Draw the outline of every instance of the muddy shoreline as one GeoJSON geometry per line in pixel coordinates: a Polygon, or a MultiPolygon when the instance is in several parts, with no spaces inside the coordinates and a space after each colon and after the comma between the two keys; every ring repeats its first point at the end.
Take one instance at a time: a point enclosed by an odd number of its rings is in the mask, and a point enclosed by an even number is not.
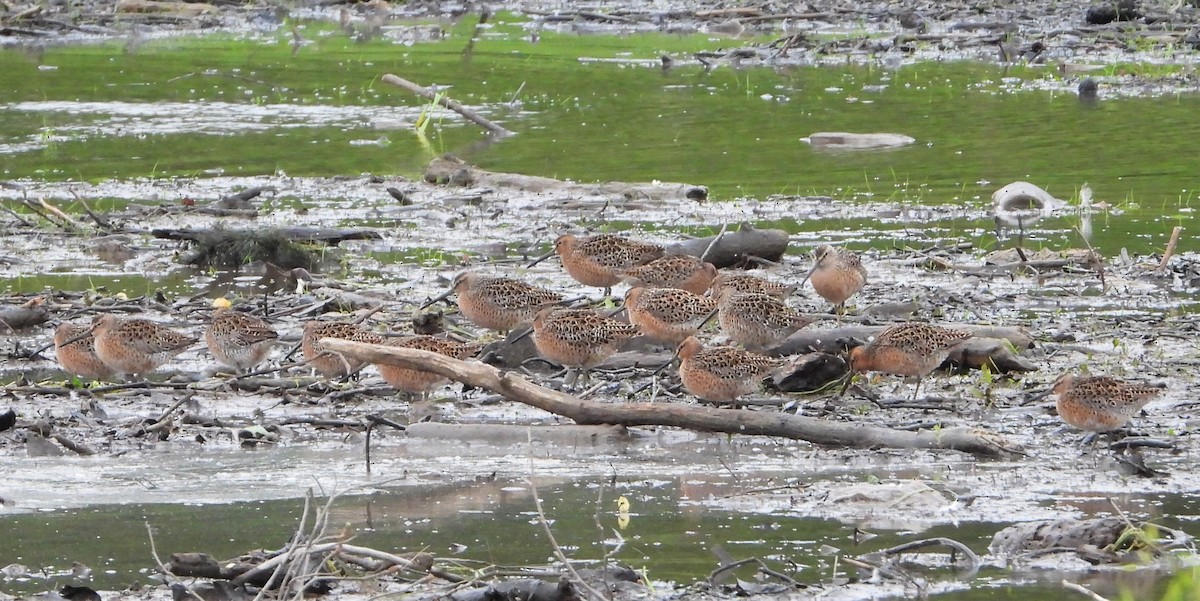
{"type": "MultiPolygon", "coordinates": [[[[1187,392],[1197,385],[1185,361],[1200,354],[1194,333],[1199,324],[1183,291],[1195,288],[1196,256],[1177,255],[1159,277],[1157,256],[1106,258],[1103,285],[1096,270],[1067,268],[1036,273],[974,271],[988,260],[986,251],[951,239],[865,255],[872,279],[854,309],[867,316],[899,296],[916,299],[914,318],[939,322],[974,321],[1027,328],[1038,342],[1021,355],[1040,369],[1022,376],[934,375],[918,404],[881,409],[863,397],[793,396],[791,409],[809,417],[890,427],[982,427],[1027,453],[1009,460],[980,461],[954,451],[832,449],[780,439],[661,430],[633,429],[631,438],[584,445],[535,440],[533,469],[540,479],[607,474],[619,455],[621,477],[681,477],[712,469],[688,460],[728,445],[722,466],[752,474],[786,473],[801,465],[812,481],[801,494],[758,492],[701,501],[704,506],[736,511],[826,517],[870,528],[921,530],[948,523],[1089,517],[1071,499],[1160,494],[1192,496],[1200,491],[1194,468],[1200,448],[1191,433],[1197,417],[1187,392]],[[1063,429],[1047,401],[1031,402],[1031,394],[1065,370],[1086,369],[1165,384],[1168,390],[1134,421],[1136,432],[1171,442],[1170,450],[1143,449],[1135,454],[1078,447],[1076,434],[1063,429]],[[884,497],[831,504],[829,498],[857,498],[859,484],[820,477],[847,469],[896,474],[873,489],[884,497]],[[1129,470],[1140,461],[1150,469],[1140,477],[1129,470]]],[[[0,437],[0,452],[38,467],[12,470],[4,482],[5,512],[22,512],[129,500],[120,483],[153,477],[154,488],[138,495],[139,502],[223,502],[296,497],[316,473],[338,473],[339,486],[374,485],[365,468],[362,418],[370,414],[417,426],[409,434],[378,428],[372,439],[372,474],[409,474],[385,486],[466,485],[488,476],[519,483],[530,471],[528,451],[514,452],[528,425],[567,425],[551,414],[481,392],[443,391],[437,404],[401,403],[373,371],[356,383],[332,384],[308,378],[304,369],[285,375],[295,386],[255,389],[228,385],[201,348],[174,361],[162,386],[99,394],[62,389],[54,359],[8,360],[5,377],[20,379],[8,386],[23,434],[0,437]],[[257,484],[214,489],[193,478],[187,464],[197,451],[211,461],[241,465],[225,478],[250,478],[257,484]],[[26,429],[34,420],[96,453],[83,460],[54,442],[35,442],[26,429]],[[469,427],[422,436],[420,421],[495,425],[487,442],[469,427]],[[148,431],[186,393],[190,396],[166,432],[148,431]],[[256,451],[246,451],[247,433],[265,427],[273,437],[256,451]],[[97,478],[78,478],[80,460],[92,466],[97,478]],[[454,460],[453,472],[437,467],[454,460]]],[[[324,263],[328,271],[299,289],[293,280],[270,296],[283,351],[298,340],[301,321],[330,309],[365,315],[374,330],[407,333],[418,304],[440,292],[465,267],[506,274],[546,248],[548,233],[591,219],[601,207],[631,222],[708,225],[779,219],[804,213],[814,219],[903,213],[900,206],[831,204],[828,199],[795,197],[720,203],[690,203],[689,217],[680,222],[675,201],[571,195],[568,202],[555,192],[450,187],[399,178],[298,178],[256,177],[88,184],[24,182],[25,191],[1,190],[0,196],[36,195],[51,203],[121,195],[141,202],[103,219],[123,231],[105,236],[130,243],[147,276],[182,275],[200,294],[126,299],[66,292],[49,295],[49,307],[57,319],[85,320],[95,311],[126,309],[197,332],[207,322],[211,294],[240,286],[177,266],[178,243],[146,237],[151,228],[180,224],[182,209],[159,197],[217,198],[253,186],[270,190],[261,198],[300,198],[303,211],[277,210],[251,218],[185,215],[189,227],[259,228],[274,224],[334,227],[356,221],[424,223],[419,229],[379,229],[381,239],[343,242],[324,263]],[[379,262],[371,252],[424,246],[441,249],[430,265],[379,262]],[[409,204],[398,203],[383,190],[402,188],[409,204]],[[374,282],[334,274],[373,274],[374,282]],[[447,223],[456,241],[447,245],[447,223]]],[[[31,229],[6,236],[5,255],[47,257],[42,265],[77,265],[98,252],[71,235],[31,229]]],[[[604,378],[593,398],[621,403],[650,371],[622,368],[604,378]]],[[[809,266],[808,241],[793,239],[782,266],[764,270],[774,280],[799,281],[809,266]]],[[[523,271],[524,279],[572,294],[585,293],[551,261],[523,271]]],[[[910,388],[894,377],[869,382],[884,399],[904,399],[910,388]]],[[[920,222],[964,215],[962,207],[941,207],[912,217],[920,222]]],[[[49,341],[48,328],[19,333],[20,346],[31,349],[49,341]]],[[[809,291],[794,299],[798,308],[818,314],[828,309],[809,291]]],[[[669,380],[658,401],[696,402],[669,380]]],[[[264,282],[261,267],[250,266],[239,285],[251,291],[264,282]]],[[[1121,505],[1133,517],[1154,518],[1158,512],[1136,501],[1121,505]]],[[[462,333],[476,330],[450,311],[445,322],[462,333]]],[[[677,242],[675,235],[631,234],[660,243],[677,242]]],[[[813,328],[833,327],[833,315],[813,328]]]]}

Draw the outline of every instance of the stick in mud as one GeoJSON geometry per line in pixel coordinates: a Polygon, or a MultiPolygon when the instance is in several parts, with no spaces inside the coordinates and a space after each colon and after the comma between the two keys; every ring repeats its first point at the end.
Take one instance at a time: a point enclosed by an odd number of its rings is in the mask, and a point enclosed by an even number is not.
{"type": "Polygon", "coordinates": [[[1161,261],[1155,273],[1164,274],[1168,264],[1175,252],[1182,229],[1182,226],[1175,226],[1172,231],[1168,244],[1165,250],[1161,261]]]}

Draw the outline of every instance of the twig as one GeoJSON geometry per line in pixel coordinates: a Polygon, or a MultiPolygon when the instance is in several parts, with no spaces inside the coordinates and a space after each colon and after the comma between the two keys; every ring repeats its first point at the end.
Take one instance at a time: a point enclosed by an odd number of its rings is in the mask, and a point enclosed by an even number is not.
{"type": "Polygon", "coordinates": [[[77,222],[65,213],[56,207],[47,203],[45,199],[39,196],[38,200],[41,206],[51,213],[55,215],[72,229],[77,230],[83,230],[84,228],[77,222]]]}
{"type": "Polygon", "coordinates": [[[704,262],[713,249],[725,234],[728,228],[728,223],[723,223],[719,231],[707,247],[700,257],[700,261],[704,262]]]}
{"type": "Polygon", "coordinates": [[[83,209],[100,228],[106,231],[110,231],[113,229],[112,225],[93,211],[88,204],[85,199],[80,196],[73,190],[68,190],[78,203],[79,202],[83,209]]]}
{"type": "Polygon", "coordinates": [[[1164,273],[1170,260],[1173,256],[1175,252],[1182,229],[1182,226],[1175,226],[1172,231],[1168,244],[1165,250],[1161,261],[1156,271],[1160,274],[1164,273]]]}
{"type": "Polygon", "coordinates": [[[1076,232],[1079,233],[1082,240],[1089,250],[1091,256],[1096,260],[1097,269],[1096,267],[1103,291],[1107,291],[1106,277],[1103,257],[1098,253],[1095,250],[1091,244],[1078,227],[1075,227],[1076,232]]]}
{"type": "Polygon", "coordinates": [[[1069,590],[1077,592],[1087,597],[1093,601],[1109,601],[1108,599],[1092,591],[1081,585],[1070,582],[1064,579],[1061,583],[1063,587],[1069,590]]]}
{"type": "Polygon", "coordinates": [[[155,540],[153,534],[152,528],[148,520],[144,521],[148,536],[151,554],[155,561],[156,568],[163,573],[171,573],[166,569],[166,565],[161,560],[157,552],[155,540]]]}
{"type": "Polygon", "coordinates": [[[889,556],[924,547],[939,545],[948,547],[963,554],[969,564],[969,571],[976,571],[980,565],[980,558],[969,547],[953,539],[942,537],[937,537],[909,542],[869,554],[873,556],[889,556]]]}
{"type": "Polygon", "coordinates": [[[190,392],[184,395],[162,414],[155,423],[147,428],[147,430],[152,430],[159,424],[165,421],[177,409],[183,404],[194,398],[195,393],[190,392]]]}
{"type": "Polygon", "coordinates": [[[583,580],[565,554],[555,538],[547,520],[534,477],[532,429],[527,429],[529,474],[527,478],[533,498],[539,521],[556,557],[562,562],[573,583],[582,589],[591,599],[602,600],[606,599],[605,595],[596,590],[583,580]]]}
{"type": "Polygon", "coordinates": [[[487,119],[456,101],[427,88],[393,74],[385,74],[382,78],[382,82],[402,88],[425,98],[436,101],[440,105],[461,115],[466,119],[484,128],[493,134],[502,137],[511,136],[515,133],[487,119]]]}
{"type": "Polygon", "coordinates": [[[34,227],[33,223],[24,219],[18,214],[6,205],[0,203],[0,208],[10,215],[24,226],[27,227],[34,227]]]}
{"type": "Polygon", "coordinates": [[[53,438],[64,447],[82,456],[90,456],[96,454],[95,450],[81,443],[77,443],[63,435],[58,433],[54,433],[53,438]]]}

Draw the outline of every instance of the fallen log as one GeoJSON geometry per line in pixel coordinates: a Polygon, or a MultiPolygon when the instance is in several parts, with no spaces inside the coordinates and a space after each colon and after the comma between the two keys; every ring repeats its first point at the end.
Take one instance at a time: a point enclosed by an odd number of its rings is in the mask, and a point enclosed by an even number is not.
{"type": "Polygon", "coordinates": [[[785,231],[778,229],[758,229],[748,222],[743,222],[737,231],[727,231],[713,236],[689,240],[666,247],[667,254],[681,254],[701,257],[718,268],[737,267],[755,267],[759,266],[750,257],[755,257],[775,263],[780,262],[788,246],[789,235],[785,231]]]}
{"type": "MultiPolygon", "coordinates": [[[[830,353],[844,352],[858,344],[851,344],[854,340],[865,342],[889,326],[865,326],[855,325],[826,329],[805,329],[797,332],[772,349],[769,354],[778,356],[800,354],[816,351],[830,353]]],[[[1018,327],[986,326],[947,323],[940,326],[968,331],[976,338],[1007,340],[1017,351],[1032,348],[1033,339],[1024,328],[1018,327]]]]}
{"type": "Polygon", "coordinates": [[[672,426],[702,431],[785,437],[835,447],[877,448],[918,448],[955,450],[985,457],[1001,457],[1021,451],[997,435],[981,430],[963,427],[909,432],[856,423],[830,422],[788,414],[661,403],[603,403],[588,401],[535,384],[511,372],[505,372],[479,362],[467,362],[424,351],[325,338],[319,342],[328,349],[367,362],[430,371],[454,380],[501,394],[507,398],[569,418],[582,425],[609,424],[629,427],[649,425],[672,426]]]}
{"type": "Polygon", "coordinates": [[[0,332],[11,333],[45,323],[49,318],[49,311],[44,302],[44,298],[39,296],[34,298],[19,306],[7,307],[0,307],[0,332]]]}
{"type": "Polygon", "coordinates": [[[596,196],[614,195],[633,200],[692,200],[701,201],[707,199],[708,191],[705,186],[668,182],[645,183],[606,182],[589,184],[565,181],[547,177],[507,173],[491,172],[474,167],[450,154],[431,160],[424,171],[423,178],[427,183],[498,188],[513,188],[532,193],[561,195],[567,197],[596,196]]]}
{"type": "MultiPolygon", "coordinates": [[[[371,228],[324,228],[302,227],[287,227],[285,228],[271,228],[270,231],[284,237],[293,242],[320,243],[330,246],[335,246],[347,240],[378,240],[383,238],[380,232],[371,228]]],[[[205,241],[215,234],[223,234],[233,238],[250,234],[262,235],[263,229],[247,230],[195,229],[188,228],[180,229],[163,228],[151,230],[153,237],[159,238],[197,242],[205,241]]]]}

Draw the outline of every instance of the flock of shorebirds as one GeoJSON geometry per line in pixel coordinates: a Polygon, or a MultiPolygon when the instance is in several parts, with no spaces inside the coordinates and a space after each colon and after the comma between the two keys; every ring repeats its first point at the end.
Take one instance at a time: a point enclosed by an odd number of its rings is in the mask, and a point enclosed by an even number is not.
{"type": "MultiPolygon", "coordinates": [[[[567,307],[564,295],[508,277],[492,277],[469,271],[459,274],[445,293],[427,302],[425,308],[454,294],[460,315],[480,327],[504,333],[527,327],[541,356],[570,370],[567,385],[618,351],[625,342],[639,334],[678,351],[681,384],[688,392],[708,402],[729,403],[758,390],[764,378],[784,367],[784,359],[761,354],[812,322],[784,302],[798,288],[738,272],[719,272],[714,265],[689,255],[666,255],[663,247],[609,234],[584,237],[563,234],[553,245],[567,273],[582,285],[606,289],[623,282],[631,285],[622,303],[628,322],[589,308],[567,307]],[[706,346],[699,338],[704,324],[714,316],[730,345],[706,346]]],[[[98,379],[121,375],[144,376],[198,342],[198,338],[150,320],[102,314],[88,324],[62,323],[54,337],[57,359],[66,370],[83,378],[98,379]]],[[[849,365],[853,373],[875,372],[917,378],[917,390],[923,378],[943,363],[953,348],[972,335],[966,331],[910,321],[885,328],[868,343],[849,351],[849,365]]],[[[1160,389],[1107,377],[1065,375],[1057,379],[1046,393],[1057,393],[1057,412],[1067,424],[1093,433],[1121,429],[1160,389]]],[[[477,354],[482,346],[430,336],[386,337],[354,322],[311,321],[304,324],[301,348],[307,365],[329,378],[345,377],[363,368],[363,363],[321,347],[322,337],[428,350],[462,360],[477,354]]],[[[213,357],[241,374],[264,362],[279,335],[265,320],[226,305],[217,309],[203,337],[213,357]]],[[[867,282],[867,272],[856,253],[824,244],[813,251],[813,265],[799,287],[807,283],[840,313],[867,282]]],[[[397,390],[423,396],[447,380],[433,373],[377,364],[381,376],[397,390]]]]}

